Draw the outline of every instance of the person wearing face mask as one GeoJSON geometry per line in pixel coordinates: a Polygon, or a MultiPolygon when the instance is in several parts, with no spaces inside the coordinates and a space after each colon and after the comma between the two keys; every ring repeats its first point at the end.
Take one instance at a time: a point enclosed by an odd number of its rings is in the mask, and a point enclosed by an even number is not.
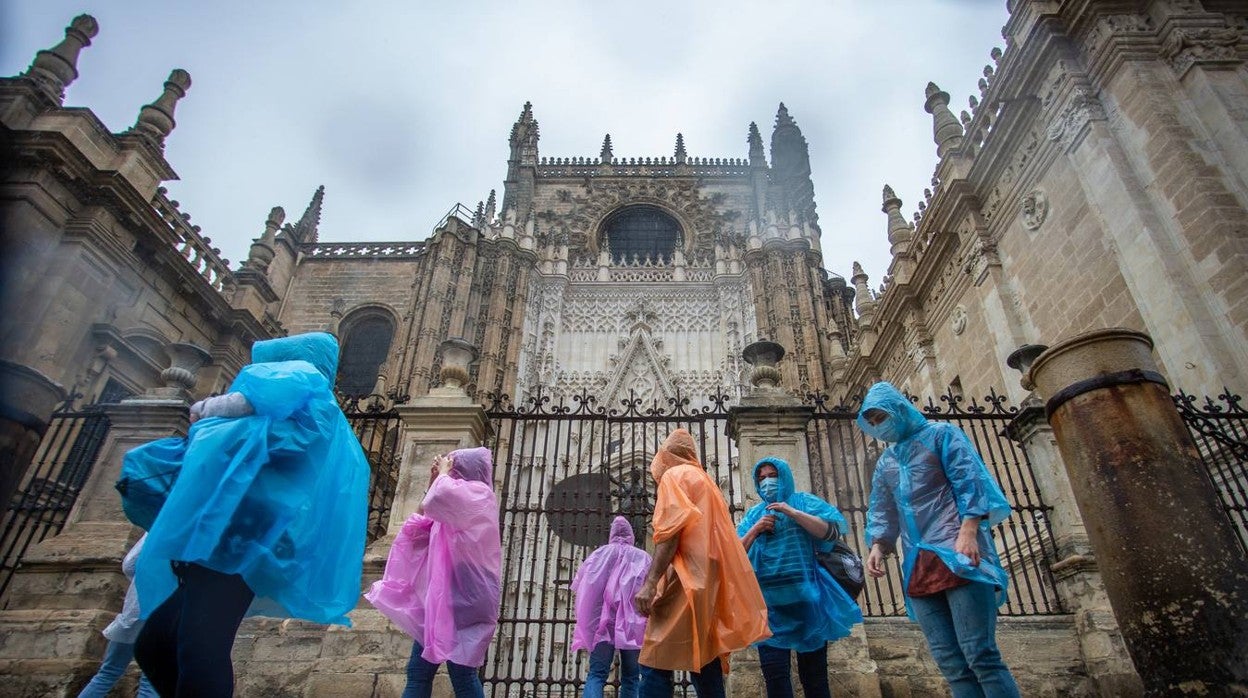
{"type": "Polygon", "coordinates": [[[847,522],[837,508],[812,493],[796,491],[790,465],[777,457],[759,459],[753,468],[755,486],[762,501],[748,510],[737,529],[754,570],[767,605],[769,626],[772,636],[756,644],[768,698],[793,698],[790,674],[791,656],[796,651],[799,678],[807,698],[830,698],[827,656],[827,643],[849,635],[853,624],[863,621],[858,605],[816,560],[815,551],[830,549],[832,542],[849,531],[847,522]]]}
{"type": "Polygon", "coordinates": [[[1019,697],[1018,686],[1001,656],[995,638],[996,609],[1005,599],[1008,577],[999,560],[989,530],[1010,515],[1010,505],[969,439],[955,425],[928,421],[894,386],[883,381],[870,387],[856,421],[863,433],[889,444],[876,463],[872,481],[865,539],[870,549],[865,568],[876,579],[885,575],[883,560],[893,552],[899,534],[903,544],[903,586],[909,617],[920,625],[933,656],[955,697],[1019,697]]]}
{"type": "Polygon", "coordinates": [[[483,447],[457,450],[434,459],[429,486],[423,499],[395,537],[382,579],[376,582],[364,598],[414,640],[407,670],[408,680],[403,698],[428,698],[432,695],[433,679],[441,663],[446,662],[455,698],[483,698],[484,690],[476,671],[483,663],[497,627],[501,597],[501,550],[498,503],[493,489],[492,458],[489,449],[483,447]]]}

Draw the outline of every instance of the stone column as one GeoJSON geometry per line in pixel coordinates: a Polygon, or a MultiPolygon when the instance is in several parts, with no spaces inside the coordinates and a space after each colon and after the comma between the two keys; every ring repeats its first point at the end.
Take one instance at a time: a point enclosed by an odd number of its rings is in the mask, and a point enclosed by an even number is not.
{"type": "MultiPolygon", "coordinates": [[[[468,367],[478,356],[475,347],[461,339],[448,339],[441,343],[441,386],[396,408],[402,420],[400,469],[387,533],[372,543],[365,552],[363,590],[367,590],[382,574],[393,540],[426,492],[433,458],[448,451],[483,445],[490,432],[484,409],[467,395],[464,388],[469,379],[468,367]]],[[[399,695],[405,682],[405,668],[412,640],[364,600],[351,615],[353,627],[330,626],[319,645],[309,645],[313,660],[304,692],[305,696],[399,695]]],[[[453,694],[444,667],[435,680],[434,698],[450,698],[453,694]]],[[[502,480],[495,469],[496,486],[502,480]]]]}
{"type": "Polygon", "coordinates": [[[1248,566],[1198,454],[1152,356],[1152,340],[1144,333],[1123,329],[1105,329],[1082,334],[1058,343],[1039,356],[1026,375],[1027,384],[1047,399],[1046,410],[1111,603],[1128,650],[1149,693],[1248,691],[1248,566]]]}
{"type": "Polygon", "coordinates": [[[0,360],[0,463],[6,464],[0,471],[0,502],[10,502],[35,454],[55,407],[67,398],[66,390],[38,371],[16,363],[0,360]]]}
{"type": "Polygon", "coordinates": [[[11,582],[0,621],[0,675],[9,676],[16,695],[73,696],[99,665],[106,643],[100,632],[119,611],[128,583],[120,568],[122,557],[142,532],[126,520],[114,485],[119,476],[124,454],[135,447],[159,438],[186,435],[188,428],[188,387],[194,385],[196,372],[208,358],[207,352],[187,344],[168,348],[172,366],[161,374],[167,385],[149,390],[142,396],[101,408],[109,419],[109,431],[62,531],[30,548],[11,582]]]}
{"type": "MultiPolygon", "coordinates": [[[[742,398],[740,405],[730,408],[729,434],[735,440],[739,455],[738,484],[747,508],[759,503],[752,477],[754,463],[766,456],[780,457],[791,465],[797,491],[811,491],[812,476],[806,433],[807,426],[813,415],[813,409],[779,387],[781,374],[776,365],[786,352],[780,344],[761,340],[745,347],[743,357],[753,368],[751,376],[752,390],[742,398]]],[[[881,695],[876,664],[870,657],[864,626],[855,626],[853,634],[829,646],[829,679],[835,695],[873,697],[881,695]]],[[[733,659],[734,668],[729,678],[729,695],[739,698],[764,695],[764,690],[756,650],[739,652],[733,659]]],[[[794,661],[792,679],[794,686],[800,686],[794,661]]]]}
{"type": "MultiPolygon", "coordinates": [[[[1019,413],[1007,428],[1008,436],[1023,447],[1043,501],[1052,507],[1049,522],[1056,549],[1056,561],[1051,567],[1059,595],[1064,605],[1073,614],[1083,663],[1099,694],[1106,698],[1142,695],[1143,687],[1128,654],[1106,593],[1104,583],[1092,552],[1086,528],[1079,514],[1053,431],[1045,417],[1042,403],[1032,393],[1022,404],[1019,413]]],[[[1026,344],[1008,358],[1009,365],[1025,373],[1034,359],[1046,347],[1026,344]]]]}

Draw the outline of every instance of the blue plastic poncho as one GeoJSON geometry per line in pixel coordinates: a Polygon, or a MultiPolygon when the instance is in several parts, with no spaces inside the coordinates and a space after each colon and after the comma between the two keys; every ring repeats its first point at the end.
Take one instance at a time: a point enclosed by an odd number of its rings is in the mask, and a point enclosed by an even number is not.
{"type": "MultiPolygon", "coordinates": [[[[226,574],[240,574],[257,596],[248,614],[300,618],[315,622],[349,624],[346,614],[358,600],[366,529],[370,467],[331,390],[338,359],[338,342],[327,333],[312,333],[254,343],[251,364],[244,367],[229,389],[244,394],[255,414],[236,418],[204,418],[193,424],[186,439],[180,475],[149,532],[135,575],[144,618],[172,593],[177,583],[170,573],[170,560],[193,562],[226,574]]],[[[166,447],[167,438],[132,451],[139,458],[178,452],[166,447]]]]}
{"type": "Polygon", "coordinates": [[[811,537],[792,517],[766,510],[767,503],[785,502],[796,509],[835,524],[842,535],[849,530],[845,518],[835,507],[814,494],[796,491],[792,472],[786,461],[768,456],[754,465],[753,476],[762,501],[748,510],[738,527],[738,535],[742,537],[767,513],[776,513],[775,531],[757,537],[747,552],[768,608],[768,623],[773,636],[758,644],[807,653],[850,634],[852,625],[862,622],[861,612],[857,604],[815,559],[815,551],[831,551],[832,543],[811,537]],[[757,484],[757,473],[764,464],[772,464],[778,471],[779,488],[777,494],[769,501],[757,484]]]}
{"type": "MultiPolygon", "coordinates": [[[[891,550],[900,532],[903,543],[903,589],[908,589],[910,577],[920,548],[936,554],[952,572],[966,579],[993,585],[998,589],[998,604],[1004,602],[1009,576],[1001,566],[989,529],[1008,517],[1012,508],[967,436],[952,424],[929,421],[890,383],[880,382],[869,388],[856,422],[867,435],[892,443],[878,459],[873,476],[866,530],[867,547],[878,541],[891,550]],[[953,550],[964,517],[981,517],[978,538],[981,563],[972,567],[969,559],[953,550]],[[890,415],[883,423],[872,427],[863,416],[868,409],[878,409],[890,415]]],[[[908,614],[915,619],[907,597],[908,614]]]]}

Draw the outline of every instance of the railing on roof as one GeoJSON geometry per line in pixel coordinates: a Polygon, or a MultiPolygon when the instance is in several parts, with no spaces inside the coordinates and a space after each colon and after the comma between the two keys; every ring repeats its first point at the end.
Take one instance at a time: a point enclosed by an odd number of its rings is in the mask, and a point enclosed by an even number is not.
{"type": "Polygon", "coordinates": [[[691,176],[744,176],[750,173],[749,160],[742,158],[719,158],[691,157],[679,164],[671,157],[613,158],[608,169],[603,168],[600,157],[544,157],[539,160],[537,171],[538,177],[553,178],[562,177],[637,176],[664,177],[691,176]]]}
{"type": "Polygon", "coordinates": [[[200,226],[191,224],[189,214],[180,211],[178,202],[167,197],[167,190],[163,187],[159,187],[151,205],[165,222],[178,241],[175,249],[208,284],[218,291],[222,291],[226,285],[232,284],[233,277],[228,260],[222,258],[219,249],[212,247],[210,238],[200,235],[200,226]]]}
{"type": "Polygon", "coordinates": [[[412,258],[420,255],[424,250],[425,242],[403,241],[401,242],[366,242],[334,243],[330,242],[308,243],[301,246],[301,250],[306,258],[322,259],[335,258],[412,258]]]}

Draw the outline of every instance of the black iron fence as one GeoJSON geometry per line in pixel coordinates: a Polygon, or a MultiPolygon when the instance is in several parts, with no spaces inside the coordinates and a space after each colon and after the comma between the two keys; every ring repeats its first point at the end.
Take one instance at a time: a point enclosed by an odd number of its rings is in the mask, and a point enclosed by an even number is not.
{"type": "Polygon", "coordinates": [[[400,449],[401,420],[394,404],[407,401],[393,396],[368,395],[364,396],[339,396],[339,403],[353,432],[359,440],[370,466],[370,479],[367,541],[372,542],[386,533],[398,480],[401,457],[400,449]]]}
{"type": "Polygon", "coordinates": [[[1216,399],[1206,396],[1202,400],[1181,391],[1173,399],[1195,443],[1206,471],[1218,491],[1222,506],[1233,526],[1244,554],[1248,554],[1248,413],[1241,404],[1242,398],[1225,388],[1216,399]]]}
{"type": "Polygon", "coordinates": [[[30,547],[61,531],[91,471],[109,428],[108,416],[94,407],[76,411],[67,406],[52,415],[39,447],[18,488],[5,510],[0,541],[0,599],[5,594],[16,569],[30,547]]]}
{"type": "Polygon", "coordinates": [[[555,401],[540,393],[514,407],[507,396],[491,396],[487,414],[493,428],[491,446],[501,475],[500,504],[503,556],[503,597],[498,632],[481,675],[490,696],[577,696],[587,669],[585,653],[570,654],[574,618],[569,582],[588,552],[606,542],[611,519],[618,514],[629,519],[642,546],[648,538],[655,486],[648,472],[649,461],[667,435],[677,427],[690,430],[701,458],[738,518],[743,506],[734,476],[735,452],[727,436],[727,396],[713,396],[698,408],[681,395],[661,403],[632,394],[609,406],[584,393],[555,401]]]}
{"type": "MultiPolygon", "coordinates": [[[[1005,399],[992,392],[981,402],[949,393],[940,397],[940,405],[930,398],[920,408],[929,419],[951,422],[967,434],[1001,486],[1014,511],[1010,517],[992,530],[1002,564],[1010,576],[1010,588],[1000,614],[1018,616],[1064,614],[1050,570],[1056,554],[1049,518],[1052,507],[1044,503],[1026,452],[1006,435],[1005,428],[1017,414],[1017,408],[1007,406],[1005,399]]],[[[848,543],[866,557],[863,541],[871,478],[875,462],[885,445],[865,436],[854,424],[858,408],[831,404],[825,395],[809,395],[808,401],[815,411],[807,433],[812,472],[812,486],[815,493],[835,504],[845,515],[852,529],[848,543]]],[[[905,615],[899,559],[895,556],[887,564],[887,577],[869,580],[860,603],[864,616],[890,616],[905,615]]]]}

